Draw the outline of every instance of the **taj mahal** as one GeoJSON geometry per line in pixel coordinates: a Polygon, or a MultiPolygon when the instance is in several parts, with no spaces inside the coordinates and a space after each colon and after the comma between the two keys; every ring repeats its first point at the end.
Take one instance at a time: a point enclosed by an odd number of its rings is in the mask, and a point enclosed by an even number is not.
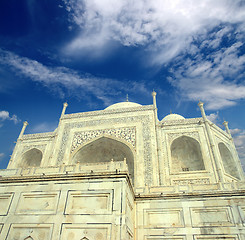
{"type": "Polygon", "coordinates": [[[58,126],[55,131],[35,134],[24,134],[28,123],[24,123],[9,162],[7,169],[0,170],[0,240],[196,240],[245,240],[245,178],[237,152],[228,126],[228,122],[224,122],[225,131],[210,121],[206,116],[203,103],[199,101],[200,115],[196,118],[188,118],[172,113],[159,120],[156,98],[156,92],[152,91],[152,104],[144,105],[127,101],[114,104],[103,110],[66,114],[67,103],[64,103],[58,126]]]}

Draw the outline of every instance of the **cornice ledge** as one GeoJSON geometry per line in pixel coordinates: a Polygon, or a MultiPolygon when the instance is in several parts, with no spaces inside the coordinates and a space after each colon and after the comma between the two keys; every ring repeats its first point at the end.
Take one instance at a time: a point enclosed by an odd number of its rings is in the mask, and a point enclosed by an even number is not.
{"type": "Polygon", "coordinates": [[[161,120],[160,124],[161,122],[161,127],[175,125],[181,125],[196,124],[200,124],[202,122],[202,118],[192,118],[188,119],[182,119],[169,121],[163,122],[161,120]]]}
{"type": "Polygon", "coordinates": [[[166,194],[162,193],[158,194],[160,193],[136,194],[135,198],[137,200],[135,201],[147,200],[153,199],[156,200],[164,199],[162,200],[169,199],[181,199],[188,198],[186,199],[195,198],[207,198],[228,197],[232,197],[245,196],[245,189],[241,189],[243,190],[222,191],[218,191],[214,192],[213,191],[205,192],[196,192],[182,193],[184,192],[178,193],[170,193],[166,194]]]}
{"type": "Polygon", "coordinates": [[[61,117],[61,120],[76,118],[92,116],[104,115],[108,115],[118,113],[134,112],[143,111],[152,110],[154,109],[153,105],[148,105],[144,106],[129,108],[123,108],[119,109],[105,110],[92,111],[88,112],[77,113],[69,114],[65,114],[65,115],[61,117]]]}
{"type": "Polygon", "coordinates": [[[55,136],[55,132],[47,132],[43,133],[29,134],[27,134],[23,135],[21,139],[22,140],[36,139],[47,138],[51,138],[55,136]]]}

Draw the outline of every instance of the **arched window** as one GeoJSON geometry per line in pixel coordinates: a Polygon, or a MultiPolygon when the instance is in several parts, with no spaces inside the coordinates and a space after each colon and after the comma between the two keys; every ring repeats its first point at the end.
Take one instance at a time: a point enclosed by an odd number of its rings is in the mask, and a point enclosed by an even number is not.
{"type": "Polygon", "coordinates": [[[173,141],[171,145],[172,170],[173,172],[190,171],[194,171],[203,170],[205,169],[202,155],[199,143],[194,139],[190,137],[185,136],[181,136],[173,141]]]}
{"type": "Polygon", "coordinates": [[[134,157],[132,152],[130,148],[125,144],[119,141],[106,137],[102,137],[84,146],[79,150],[76,153],[73,157],[72,161],[75,163],[79,162],[79,163],[83,164],[84,163],[91,163],[108,162],[112,159],[115,161],[123,161],[125,157],[128,167],[130,176],[134,181],[134,157]]]}
{"type": "Polygon", "coordinates": [[[240,179],[238,171],[234,160],[230,151],[226,146],[224,143],[219,143],[218,146],[219,150],[222,160],[224,168],[226,173],[230,174],[230,175],[239,179],[240,179]]]}
{"type": "Polygon", "coordinates": [[[84,237],[80,240],[90,240],[86,237],[84,237]]]}
{"type": "Polygon", "coordinates": [[[20,164],[20,167],[24,167],[22,168],[29,167],[39,167],[41,163],[42,157],[42,152],[39,150],[35,148],[34,148],[30,150],[29,150],[23,154],[22,160],[20,164]]]}

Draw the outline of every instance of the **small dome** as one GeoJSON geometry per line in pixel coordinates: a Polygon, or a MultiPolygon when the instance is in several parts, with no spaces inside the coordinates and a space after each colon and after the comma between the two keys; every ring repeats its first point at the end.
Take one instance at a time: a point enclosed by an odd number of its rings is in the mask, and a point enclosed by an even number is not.
{"type": "Polygon", "coordinates": [[[121,103],[117,103],[109,106],[110,107],[105,108],[105,110],[111,110],[115,109],[128,108],[138,107],[143,106],[137,103],[131,102],[119,102],[121,103]]]}
{"type": "Polygon", "coordinates": [[[161,120],[164,121],[170,121],[181,120],[186,119],[184,117],[178,114],[170,114],[166,116],[161,120]]]}

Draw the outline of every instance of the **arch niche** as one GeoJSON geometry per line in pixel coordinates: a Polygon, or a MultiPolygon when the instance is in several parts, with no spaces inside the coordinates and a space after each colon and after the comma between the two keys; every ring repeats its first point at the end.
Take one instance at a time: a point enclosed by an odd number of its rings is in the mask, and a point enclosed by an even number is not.
{"type": "Polygon", "coordinates": [[[173,141],[171,145],[172,170],[172,171],[176,172],[187,171],[194,171],[205,170],[205,168],[201,151],[200,145],[198,141],[190,137],[185,136],[181,136],[173,141]]]}
{"type": "Polygon", "coordinates": [[[32,149],[31,149],[24,153],[22,157],[21,167],[25,168],[26,167],[39,167],[41,163],[42,157],[42,152],[39,150],[35,148],[34,148],[32,149]]]}
{"type": "Polygon", "coordinates": [[[35,240],[30,236],[29,236],[24,239],[25,240],[35,240]]]}
{"type": "Polygon", "coordinates": [[[107,137],[102,137],[98,139],[97,139],[92,142],[87,144],[78,150],[74,155],[72,159],[73,164],[74,163],[80,163],[82,164],[91,163],[110,162],[112,158],[115,161],[123,161],[125,157],[128,166],[129,172],[130,178],[131,176],[133,183],[134,181],[134,155],[130,147],[120,141],[107,137]]]}
{"type": "Polygon", "coordinates": [[[220,153],[224,168],[226,173],[230,174],[230,175],[239,179],[240,179],[240,177],[237,169],[236,164],[234,160],[230,151],[225,144],[221,142],[221,143],[218,144],[219,151],[220,153]]]}

